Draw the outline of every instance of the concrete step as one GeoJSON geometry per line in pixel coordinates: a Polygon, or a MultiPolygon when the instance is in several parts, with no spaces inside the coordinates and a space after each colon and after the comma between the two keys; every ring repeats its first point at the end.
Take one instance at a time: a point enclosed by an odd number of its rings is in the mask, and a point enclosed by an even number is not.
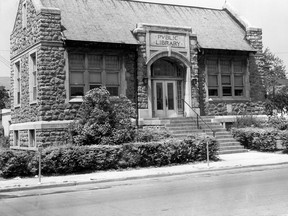
{"type": "Polygon", "coordinates": [[[221,139],[217,138],[215,139],[219,141],[219,143],[234,143],[241,144],[235,140],[236,139],[230,138],[223,138],[225,139],[219,138],[221,139]]]}
{"type": "Polygon", "coordinates": [[[234,142],[221,143],[220,146],[239,146],[244,147],[242,146],[241,145],[241,144],[237,142],[234,141],[234,142]]]}
{"type": "Polygon", "coordinates": [[[189,129],[198,129],[197,126],[190,125],[182,126],[176,126],[175,125],[167,127],[168,129],[172,131],[172,130],[176,130],[189,129]]]}
{"type": "Polygon", "coordinates": [[[198,130],[196,118],[175,118],[169,119],[170,123],[166,125],[166,128],[172,133],[173,137],[180,138],[184,138],[190,135],[200,134],[203,133],[208,135],[213,136],[211,129],[215,132],[215,137],[219,144],[219,154],[237,153],[242,152],[248,151],[236,141],[230,133],[218,123],[211,122],[214,117],[203,117],[202,120],[206,123],[204,123],[199,119],[198,123],[200,127],[198,130]]]}
{"type": "Polygon", "coordinates": [[[247,149],[237,149],[235,150],[221,150],[220,149],[219,154],[229,154],[238,153],[242,153],[247,152],[247,149]]]}
{"type": "Polygon", "coordinates": [[[219,148],[220,152],[222,150],[237,150],[240,149],[238,150],[243,149],[245,148],[242,146],[220,146],[219,148]]]}

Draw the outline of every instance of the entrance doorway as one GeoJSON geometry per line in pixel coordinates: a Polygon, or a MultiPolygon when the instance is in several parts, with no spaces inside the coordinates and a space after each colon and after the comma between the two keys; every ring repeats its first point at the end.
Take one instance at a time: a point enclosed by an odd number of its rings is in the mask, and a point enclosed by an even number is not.
{"type": "Polygon", "coordinates": [[[162,81],[158,80],[160,81],[154,81],[154,94],[155,116],[160,117],[178,117],[177,100],[176,81],[162,81]]]}
{"type": "Polygon", "coordinates": [[[185,66],[175,60],[170,58],[165,57],[160,59],[153,63],[151,67],[152,95],[153,117],[174,117],[183,116],[184,111],[183,106],[184,90],[183,92],[184,86],[184,78],[186,74],[185,66]]]}

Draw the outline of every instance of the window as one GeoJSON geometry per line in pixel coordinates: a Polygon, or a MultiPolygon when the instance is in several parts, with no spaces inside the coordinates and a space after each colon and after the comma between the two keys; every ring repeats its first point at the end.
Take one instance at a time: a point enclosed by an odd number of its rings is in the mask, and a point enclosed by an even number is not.
{"type": "Polygon", "coordinates": [[[208,78],[208,92],[209,96],[218,96],[218,69],[217,60],[207,60],[207,64],[208,78]]]}
{"type": "Polygon", "coordinates": [[[246,64],[245,60],[234,60],[232,61],[228,59],[218,59],[208,59],[206,62],[207,71],[208,75],[208,95],[216,97],[231,97],[244,96],[244,80],[246,68],[246,64]]]}
{"type": "Polygon", "coordinates": [[[20,146],[20,142],[19,131],[15,130],[17,131],[14,131],[14,139],[13,142],[14,140],[13,145],[16,146],[20,146]]]}
{"type": "Polygon", "coordinates": [[[34,53],[30,55],[29,72],[29,86],[30,102],[35,102],[37,99],[37,68],[36,57],[36,53],[34,53]]]}
{"type": "Polygon", "coordinates": [[[29,130],[29,147],[35,147],[36,145],[36,135],[35,130],[29,130]]]}
{"type": "Polygon", "coordinates": [[[94,88],[102,86],[106,86],[107,90],[109,91],[111,96],[119,96],[120,78],[120,73],[121,67],[120,60],[119,56],[115,55],[83,54],[70,54],[69,57],[70,84],[70,97],[72,98],[82,96],[88,91],[94,88]]]}
{"type": "Polygon", "coordinates": [[[21,101],[21,76],[20,65],[20,61],[19,61],[15,63],[14,68],[14,105],[20,105],[21,101]]]}
{"type": "Polygon", "coordinates": [[[232,71],[231,64],[229,60],[220,60],[220,66],[221,80],[222,92],[222,96],[232,96],[232,84],[231,79],[232,71]]]}
{"type": "Polygon", "coordinates": [[[27,26],[27,4],[25,0],[24,3],[22,5],[22,28],[26,28],[27,26]]]}

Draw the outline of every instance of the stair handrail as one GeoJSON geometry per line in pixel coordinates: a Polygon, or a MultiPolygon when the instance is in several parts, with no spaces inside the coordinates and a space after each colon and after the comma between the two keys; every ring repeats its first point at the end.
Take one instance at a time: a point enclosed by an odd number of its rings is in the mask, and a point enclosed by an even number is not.
{"type": "Polygon", "coordinates": [[[214,138],[216,134],[216,131],[213,130],[201,117],[192,107],[192,106],[187,103],[184,99],[182,99],[185,104],[195,113],[197,117],[197,129],[201,129],[199,125],[199,121],[198,119],[200,119],[208,128],[208,130],[209,128],[212,132],[214,138]]]}

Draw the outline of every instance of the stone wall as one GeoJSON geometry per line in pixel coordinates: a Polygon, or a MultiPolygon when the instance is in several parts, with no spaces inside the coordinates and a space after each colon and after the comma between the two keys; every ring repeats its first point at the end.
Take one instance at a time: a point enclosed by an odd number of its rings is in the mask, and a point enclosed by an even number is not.
{"type": "Polygon", "coordinates": [[[206,99],[206,94],[207,94],[205,86],[206,80],[205,63],[205,57],[203,53],[199,53],[198,58],[198,85],[199,97],[199,101],[200,115],[204,116],[208,114],[209,113],[205,112],[207,103],[205,103],[206,99]]]}
{"type": "Polygon", "coordinates": [[[195,79],[195,83],[192,82],[191,87],[192,106],[192,107],[196,108],[200,108],[199,99],[200,101],[199,88],[199,73],[198,68],[199,70],[198,63],[198,49],[197,38],[195,37],[190,37],[190,53],[191,71],[191,80],[195,79]]]}
{"type": "Polygon", "coordinates": [[[145,83],[143,82],[144,78],[147,79],[147,70],[146,59],[147,61],[146,52],[146,45],[145,34],[136,35],[138,36],[138,39],[141,44],[138,50],[137,68],[137,72],[138,92],[138,108],[141,109],[148,109],[148,83],[145,83]]]}
{"type": "Polygon", "coordinates": [[[210,116],[214,116],[233,115],[242,115],[246,114],[261,115],[265,114],[265,106],[264,102],[259,101],[257,102],[252,102],[248,101],[250,102],[217,102],[219,103],[213,102],[207,103],[205,107],[205,113],[210,116]]]}
{"type": "Polygon", "coordinates": [[[56,47],[46,46],[42,45],[38,55],[38,63],[39,61],[38,70],[38,77],[39,113],[41,120],[45,121],[58,120],[62,120],[66,119],[64,112],[65,108],[66,92],[65,87],[66,73],[64,69],[65,65],[64,48],[60,47],[56,47]]]}
{"type": "Polygon", "coordinates": [[[26,0],[27,6],[27,27],[23,30],[22,23],[22,5],[24,1],[25,0],[20,0],[19,5],[19,7],[16,16],[14,28],[10,39],[10,51],[11,57],[13,57],[18,54],[22,52],[26,49],[30,47],[40,41],[39,32],[38,16],[36,10],[33,5],[31,1],[32,0],[26,0]]]}
{"type": "Polygon", "coordinates": [[[22,5],[23,1],[21,0],[19,6],[13,31],[11,37],[11,57],[12,61],[11,81],[14,78],[14,70],[13,63],[20,60],[21,76],[21,99],[20,106],[14,107],[14,83],[11,82],[11,98],[12,120],[12,124],[27,122],[32,122],[44,120],[58,120],[58,117],[49,114],[46,116],[45,110],[51,110],[52,103],[48,109],[47,104],[43,102],[48,99],[57,103],[61,103],[65,97],[64,85],[65,77],[63,69],[65,63],[64,60],[64,49],[62,48],[61,31],[61,18],[60,11],[55,9],[42,9],[37,12],[30,0],[26,0],[27,8],[27,26],[23,29],[22,22],[22,5]],[[37,87],[38,94],[37,103],[30,103],[29,86],[29,53],[32,51],[36,51],[37,67],[37,87]],[[57,90],[52,93],[50,90],[57,85],[57,90]]]}
{"type": "Polygon", "coordinates": [[[69,133],[68,130],[63,128],[64,129],[45,129],[39,130],[36,132],[36,136],[37,142],[42,144],[45,146],[54,145],[54,146],[66,144],[71,144],[71,138],[69,133]]]}
{"type": "Polygon", "coordinates": [[[262,29],[256,28],[248,28],[246,31],[246,39],[249,43],[257,52],[255,53],[251,53],[249,57],[249,61],[250,81],[250,96],[252,101],[264,101],[265,99],[265,90],[263,82],[263,68],[262,66],[264,65],[263,58],[263,52],[262,33],[262,29]]]}

